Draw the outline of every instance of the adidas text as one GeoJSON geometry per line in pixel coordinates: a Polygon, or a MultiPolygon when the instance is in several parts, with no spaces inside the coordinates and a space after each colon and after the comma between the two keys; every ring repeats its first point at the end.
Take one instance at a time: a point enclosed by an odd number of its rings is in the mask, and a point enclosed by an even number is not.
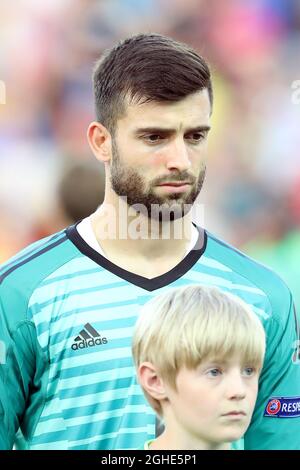
{"type": "Polygon", "coordinates": [[[108,341],[106,337],[99,337],[97,338],[93,338],[86,340],[79,341],[75,343],[72,344],[71,348],[74,350],[83,349],[89,347],[93,347],[98,345],[107,344],[108,341]]]}

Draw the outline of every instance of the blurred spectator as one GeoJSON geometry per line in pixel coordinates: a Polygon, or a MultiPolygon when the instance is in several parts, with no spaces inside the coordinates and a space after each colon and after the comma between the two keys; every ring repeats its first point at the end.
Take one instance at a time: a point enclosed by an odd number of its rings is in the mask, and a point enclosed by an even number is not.
{"type": "Polygon", "coordinates": [[[247,246],[242,247],[244,251],[254,258],[277,272],[283,279],[289,287],[293,295],[297,310],[300,311],[300,294],[299,290],[300,280],[300,230],[294,230],[296,231],[287,232],[283,238],[278,240],[274,239],[269,239],[267,240],[262,238],[252,242],[247,246]]]}
{"type": "Polygon", "coordinates": [[[98,162],[82,161],[67,167],[62,176],[58,189],[58,199],[61,207],[66,219],[66,225],[76,222],[88,216],[96,210],[98,206],[102,203],[104,199],[105,179],[104,166],[98,162]]]}
{"type": "Polygon", "coordinates": [[[32,228],[31,239],[39,239],[47,236],[51,233],[63,229],[69,225],[79,221],[93,213],[104,200],[105,178],[104,166],[100,163],[93,160],[84,160],[72,162],[66,161],[58,178],[52,210],[40,217],[32,228]]]}
{"type": "Polygon", "coordinates": [[[299,289],[300,281],[300,230],[299,225],[293,217],[290,208],[290,197],[281,195],[276,198],[268,196],[268,208],[263,205],[263,209],[266,209],[264,216],[260,219],[258,234],[252,236],[246,244],[242,248],[243,251],[262,263],[276,271],[283,279],[287,284],[291,290],[296,304],[297,310],[300,310],[300,293],[299,289]]]}

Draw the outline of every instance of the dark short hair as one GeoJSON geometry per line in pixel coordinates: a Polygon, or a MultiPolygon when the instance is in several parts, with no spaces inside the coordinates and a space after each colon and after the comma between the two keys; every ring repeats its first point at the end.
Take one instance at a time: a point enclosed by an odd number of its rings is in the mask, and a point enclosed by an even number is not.
{"type": "Polygon", "coordinates": [[[213,99],[211,76],[208,64],[194,49],[185,44],[158,34],[139,34],[121,41],[111,49],[107,50],[96,64],[93,76],[96,112],[97,120],[103,124],[110,132],[114,131],[117,121],[126,111],[126,102],[139,102],[143,103],[153,101],[159,102],[168,101],[178,101],[190,94],[204,89],[208,90],[211,106],[213,99]]]}

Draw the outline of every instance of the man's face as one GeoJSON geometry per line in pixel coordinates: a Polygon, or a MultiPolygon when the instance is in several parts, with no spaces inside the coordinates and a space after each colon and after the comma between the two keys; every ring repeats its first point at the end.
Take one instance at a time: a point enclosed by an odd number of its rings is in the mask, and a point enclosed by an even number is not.
{"type": "Polygon", "coordinates": [[[189,211],[202,187],[205,175],[207,136],[209,129],[210,103],[207,90],[203,90],[174,103],[161,103],[153,102],[142,104],[133,104],[128,106],[126,116],[118,121],[115,136],[113,140],[112,159],[110,171],[111,186],[118,196],[126,196],[128,205],[144,204],[148,217],[155,217],[152,205],[163,206],[170,218],[170,207],[174,213],[170,219],[181,217],[189,211]]]}

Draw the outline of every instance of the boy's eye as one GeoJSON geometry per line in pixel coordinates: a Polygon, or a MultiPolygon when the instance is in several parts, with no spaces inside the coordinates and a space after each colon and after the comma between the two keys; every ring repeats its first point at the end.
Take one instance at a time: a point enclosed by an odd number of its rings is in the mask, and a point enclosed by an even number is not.
{"type": "Polygon", "coordinates": [[[222,374],[220,373],[222,373],[220,369],[216,368],[212,369],[211,369],[207,371],[207,374],[212,377],[216,377],[220,375],[222,374]]]}
{"type": "Polygon", "coordinates": [[[251,367],[245,367],[243,371],[244,375],[248,376],[252,376],[255,372],[255,368],[251,367]]]}

